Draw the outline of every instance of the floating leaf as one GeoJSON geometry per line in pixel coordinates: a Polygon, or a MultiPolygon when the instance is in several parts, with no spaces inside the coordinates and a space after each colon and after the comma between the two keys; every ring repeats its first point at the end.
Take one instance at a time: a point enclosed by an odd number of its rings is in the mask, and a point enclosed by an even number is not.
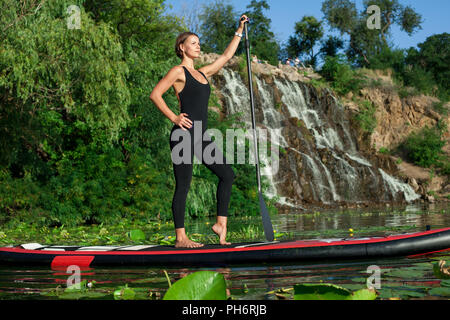
{"type": "Polygon", "coordinates": [[[371,289],[362,289],[352,293],[351,291],[342,287],[336,285],[330,284],[301,284],[294,286],[295,293],[294,298],[296,300],[372,300],[376,299],[377,295],[376,291],[371,289]]]}
{"type": "Polygon", "coordinates": [[[352,293],[347,289],[330,284],[300,284],[294,286],[295,293],[293,298],[296,300],[346,300],[352,293]]]}
{"type": "Polygon", "coordinates": [[[430,292],[427,292],[431,295],[436,296],[450,297],[450,287],[440,287],[438,288],[434,288],[428,291],[430,292]]]}
{"type": "Polygon", "coordinates": [[[442,280],[440,284],[442,287],[450,287],[450,280],[442,280]]]}
{"type": "Polygon", "coordinates": [[[92,299],[103,298],[108,294],[103,291],[95,291],[95,289],[91,289],[90,286],[92,287],[95,283],[95,281],[87,282],[87,280],[82,280],[78,285],[76,284],[70,286],[65,289],[58,287],[56,289],[52,289],[41,293],[41,295],[52,297],[56,297],[60,299],[69,300],[77,300],[85,298],[86,299],[92,299]]]}
{"type": "Polygon", "coordinates": [[[385,273],[386,276],[404,279],[420,279],[424,278],[428,270],[422,270],[418,268],[402,268],[398,269],[395,269],[385,273]]]}
{"type": "Polygon", "coordinates": [[[86,299],[96,299],[105,297],[107,294],[103,292],[89,291],[80,291],[78,292],[74,291],[68,293],[66,292],[58,296],[59,299],[72,300],[76,300],[85,298],[86,299]]]}
{"type": "Polygon", "coordinates": [[[82,291],[87,289],[87,280],[83,280],[83,281],[74,284],[67,287],[64,291],[64,292],[68,293],[78,291],[82,291]]]}
{"type": "Polygon", "coordinates": [[[375,290],[373,289],[362,289],[352,293],[352,296],[350,300],[374,300],[377,298],[377,294],[375,290]]]}
{"type": "Polygon", "coordinates": [[[226,300],[227,297],[226,292],[226,284],[223,275],[217,272],[207,271],[199,271],[191,274],[182,279],[181,279],[174,283],[166,293],[163,299],[166,300],[226,300]]]}
{"type": "Polygon", "coordinates": [[[136,294],[134,290],[128,287],[128,285],[125,285],[125,287],[123,287],[115,291],[114,292],[114,299],[117,300],[134,300],[136,294]]]}
{"type": "Polygon", "coordinates": [[[144,232],[138,229],[136,229],[128,232],[128,237],[133,241],[142,241],[146,239],[144,232]]]}

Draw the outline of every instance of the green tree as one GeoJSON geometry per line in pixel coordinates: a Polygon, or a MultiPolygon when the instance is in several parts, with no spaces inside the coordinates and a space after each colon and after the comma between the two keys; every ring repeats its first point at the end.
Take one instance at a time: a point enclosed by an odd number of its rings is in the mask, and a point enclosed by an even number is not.
{"type": "Polygon", "coordinates": [[[334,57],[330,56],[325,57],[325,61],[320,72],[320,73],[325,79],[329,81],[333,89],[339,94],[344,95],[351,91],[355,93],[359,91],[363,85],[363,81],[358,75],[358,73],[353,70],[350,65],[346,60],[344,55],[339,54],[334,57]]]}
{"type": "Polygon", "coordinates": [[[423,43],[418,44],[419,51],[415,48],[409,48],[406,62],[408,66],[405,71],[405,75],[409,78],[405,83],[409,85],[414,85],[414,81],[417,77],[411,77],[411,74],[416,73],[428,73],[433,80],[434,78],[434,83],[429,86],[437,85],[440,89],[441,93],[448,98],[450,96],[449,92],[450,84],[450,67],[449,63],[450,59],[450,33],[443,33],[428,37],[423,43]]]}
{"type": "Polygon", "coordinates": [[[334,36],[328,36],[328,38],[324,40],[322,40],[322,46],[320,50],[320,53],[324,59],[327,57],[334,57],[338,54],[339,50],[344,48],[344,42],[341,38],[334,36]]]}
{"type": "Polygon", "coordinates": [[[200,39],[202,50],[209,53],[212,52],[220,54],[224,52],[233,37],[236,30],[239,16],[232,5],[222,0],[214,0],[216,1],[203,6],[202,10],[199,16],[200,22],[200,27],[199,27],[201,39],[200,39]]]}
{"type": "Polygon", "coordinates": [[[363,0],[364,10],[358,13],[355,3],[350,0],[325,0],[322,5],[322,10],[326,20],[331,28],[339,31],[343,35],[345,34],[349,36],[349,44],[347,52],[347,56],[358,65],[367,67],[371,65],[370,59],[381,53],[388,48],[394,47],[390,41],[392,27],[395,25],[410,36],[419,29],[421,29],[422,17],[412,7],[402,5],[399,0],[363,0]],[[371,5],[377,5],[380,9],[381,30],[374,29],[372,30],[367,27],[367,20],[369,16],[366,9],[371,5]]]}
{"type": "Polygon", "coordinates": [[[442,149],[446,143],[442,138],[444,133],[447,131],[447,124],[441,119],[435,126],[430,128],[426,126],[418,132],[411,134],[406,140],[400,148],[406,151],[408,157],[415,163],[420,166],[428,168],[434,165],[442,165],[441,160],[447,160],[442,149]]]}
{"type": "MultiPolygon", "coordinates": [[[[125,212],[145,211],[149,214],[161,208],[170,213],[170,205],[149,199],[163,199],[167,194],[167,169],[153,171],[152,167],[162,163],[157,161],[167,152],[162,146],[161,133],[167,131],[168,123],[147,98],[151,89],[177,59],[173,52],[173,58],[167,58],[167,52],[172,51],[177,31],[175,18],[163,16],[162,1],[133,0],[123,8],[120,1],[76,1],[62,0],[34,2],[8,0],[0,4],[0,24],[4,26],[0,35],[0,128],[1,167],[11,173],[11,179],[2,180],[7,186],[0,198],[4,199],[11,187],[17,190],[16,195],[0,207],[1,213],[9,215],[22,209],[31,215],[37,210],[41,218],[52,223],[76,223],[111,219],[125,212]],[[67,29],[67,8],[75,3],[80,9],[81,29],[67,29]],[[136,173],[141,177],[141,184],[136,181],[136,173]],[[137,7],[130,16],[126,14],[137,7]]],[[[169,106],[176,106],[176,97],[167,97],[169,106]]],[[[170,154],[167,158],[165,168],[170,168],[170,154]]]]}
{"type": "Polygon", "coordinates": [[[350,0],[327,0],[322,3],[322,11],[331,28],[335,29],[340,31],[341,35],[350,34],[356,25],[358,14],[355,3],[350,0]]]}
{"type": "MultiPolygon", "coordinates": [[[[162,165],[167,162],[167,155],[160,150],[165,150],[166,144],[161,137],[167,134],[171,123],[153,104],[148,97],[152,89],[172,66],[179,63],[179,58],[175,55],[174,46],[177,35],[183,31],[179,18],[166,14],[164,0],[129,0],[125,1],[119,0],[85,0],[85,6],[97,21],[103,21],[112,27],[120,36],[124,57],[129,69],[127,84],[131,94],[131,100],[127,110],[131,120],[120,136],[121,146],[124,156],[128,159],[132,153],[141,152],[146,154],[147,161],[151,161],[156,165],[162,165]]],[[[168,92],[164,98],[168,105],[174,112],[179,113],[178,102],[175,96],[168,92]]]]}
{"type": "Polygon", "coordinates": [[[81,8],[81,30],[67,28],[67,7],[78,2],[61,0],[49,2],[19,2],[10,0],[2,2],[0,25],[5,26],[0,47],[0,97],[2,107],[0,111],[1,131],[1,164],[6,165],[23,160],[32,169],[34,160],[46,160],[55,156],[54,152],[61,152],[61,136],[64,124],[70,123],[76,125],[73,130],[83,128],[90,133],[90,140],[106,145],[118,140],[120,130],[128,124],[127,106],[130,102],[130,93],[126,83],[128,68],[123,59],[122,47],[118,38],[105,23],[96,24],[81,8]]]}
{"type": "MultiPolygon", "coordinates": [[[[264,15],[263,10],[269,10],[270,8],[266,0],[259,1],[253,0],[247,7],[249,10],[244,13],[251,19],[250,24],[248,29],[251,49],[251,53],[255,55],[260,59],[267,61],[273,65],[277,65],[280,47],[275,39],[275,35],[271,30],[271,19],[264,15]]],[[[240,52],[244,52],[244,46],[240,47],[240,52]]]]}
{"type": "Polygon", "coordinates": [[[315,52],[315,47],[319,42],[322,38],[324,34],[324,29],[322,25],[322,21],[318,21],[315,17],[311,16],[304,16],[301,21],[297,22],[295,26],[295,31],[294,35],[289,37],[287,48],[288,54],[292,57],[306,57],[306,59],[302,59],[308,64],[310,64],[314,67],[317,63],[317,57],[320,51],[315,52]]]}
{"type": "MultiPolygon", "coordinates": [[[[156,217],[171,218],[171,199],[175,183],[173,176],[168,138],[172,124],[150,101],[149,94],[156,84],[179,60],[174,51],[175,37],[182,31],[180,20],[165,13],[164,0],[81,0],[25,1],[6,0],[0,3],[0,189],[0,223],[22,221],[48,226],[98,223],[113,224],[124,217],[146,221],[156,217]],[[70,14],[66,10],[71,4],[80,7],[81,29],[68,29],[67,20],[70,14]]],[[[188,214],[199,216],[215,210],[216,177],[203,167],[195,167],[189,204],[188,214]]],[[[252,214],[258,202],[249,201],[256,182],[240,183],[234,189],[234,209],[237,214],[252,214]]],[[[169,107],[179,113],[178,100],[171,91],[164,97],[169,107]]],[[[220,121],[210,113],[211,126],[223,129],[231,124],[220,121]]],[[[247,176],[251,166],[236,170],[238,176],[247,176]]]]}

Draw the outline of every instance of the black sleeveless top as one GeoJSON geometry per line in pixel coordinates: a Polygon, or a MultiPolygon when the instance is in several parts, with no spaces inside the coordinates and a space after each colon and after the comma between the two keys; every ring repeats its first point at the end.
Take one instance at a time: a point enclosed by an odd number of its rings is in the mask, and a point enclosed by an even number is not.
{"type": "MultiPolygon", "coordinates": [[[[183,66],[185,73],[186,83],[185,81],[185,86],[182,91],[178,94],[180,101],[181,109],[181,113],[186,113],[188,118],[193,122],[193,126],[188,131],[193,131],[195,125],[195,121],[202,121],[202,132],[206,131],[207,127],[208,106],[209,98],[211,90],[209,82],[204,74],[200,71],[199,71],[208,82],[207,84],[201,83],[193,77],[189,71],[183,66]]],[[[174,125],[172,131],[177,128],[181,128],[178,125],[174,125]]]]}

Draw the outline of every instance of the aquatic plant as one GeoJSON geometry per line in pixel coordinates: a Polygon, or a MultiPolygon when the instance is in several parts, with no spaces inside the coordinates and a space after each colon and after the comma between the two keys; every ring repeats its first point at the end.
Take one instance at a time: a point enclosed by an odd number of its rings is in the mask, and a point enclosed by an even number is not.
{"type": "Polygon", "coordinates": [[[162,300],[225,300],[227,299],[225,279],[223,275],[217,272],[207,271],[200,271],[191,274],[179,280],[172,284],[162,300]]]}

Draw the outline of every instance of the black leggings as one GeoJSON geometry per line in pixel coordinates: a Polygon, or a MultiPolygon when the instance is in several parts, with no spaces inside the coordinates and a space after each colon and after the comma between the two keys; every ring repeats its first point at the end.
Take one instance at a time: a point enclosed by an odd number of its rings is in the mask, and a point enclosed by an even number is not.
{"type": "MultiPolygon", "coordinates": [[[[225,157],[222,152],[218,149],[213,141],[206,141],[202,140],[194,143],[192,138],[191,145],[190,162],[177,164],[172,160],[176,184],[172,205],[172,212],[176,229],[184,228],[184,224],[186,201],[192,178],[193,164],[193,156],[195,152],[197,159],[202,159],[202,163],[219,178],[216,196],[217,202],[217,216],[228,217],[228,208],[230,200],[233,181],[236,177],[231,165],[227,164],[225,157]],[[218,156],[223,160],[219,163],[211,163],[204,158],[203,153],[207,146],[211,147],[213,143],[216,151],[211,155],[216,156],[215,152],[219,152],[218,156]],[[201,150],[202,155],[196,153],[201,150]],[[198,150],[194,147],[198,146],[198,150]]],[[[171,140],[170,145],[171,153],[175,145],[181,142],[171,140]]],[[[183,150],[179,154],[183,156],[183,150]]]]}

